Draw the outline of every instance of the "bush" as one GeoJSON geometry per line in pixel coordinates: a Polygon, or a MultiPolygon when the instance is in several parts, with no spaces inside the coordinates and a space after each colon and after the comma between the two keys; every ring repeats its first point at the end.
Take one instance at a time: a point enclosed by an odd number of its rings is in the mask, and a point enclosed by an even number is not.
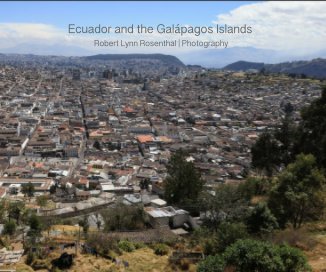
{"type": "Polygon", "coordinates": [[[225,249],[232,244],[238,240],[241,239],[247,238],[248,236],[247,230],[245,225],[241,223],[222,223],[218,228],[217,232],[213,235],[211,235],[204,245],[204,254],[207,255],[216,255],[216,254],[224,252],[225,249]]]}
{"type": "Polygon", "coordinates": [[[141,242],[136,242],[134,243],[135,249],[140,249],[145,247],[145,244],[141,242]]]}
{"type": "Polygon", "coordinates": [[[265,203],[259,203],[253,210],[247,219],[247,223],[248,229],[251,233],[259,233],[264,234],[272,232],[274,229],[278,228],[278,225],[276,217],[275,217],[265,203]]]}
{"type": "Polygon", "coordinates": [[[29,251],[26,258],[25,262],[27,265],[31,265],[34,261],[36,258],[35,254],[31,251],[29,251]]]}
{"type": "Polygon", "coordinates": [[[197,272],[220,272],[229,271],[232,267],[232,271],[250,271],[279,272],[306,272],[311,270],[303,253],[298,249],[285,245],[280,246],[271,244],[271,243],[248,239],[243,240],[239,240],[225,250],[224,254],[222,255],[209,256],[204,260],[199,263],[197,272]]]}
{"type": "Polygon", "coordinates": [[[101,234],[98,233],[94,234],[88,235],[87,240],[87,245],[92,248],[97,250],[96,251],[100,254],[105,255],[109,254],[110,251],[114,251],[119,254],[120,250],[116,239],[109,236],[105,234],[101,234]]]}
{"type": "Polygon", "coordinates": [[[118,243],[118,247],[124,251],[127,252],[132,252],[136,249],[133,243],[127,240],[122,240],[118,243]]]}
{"type": "Polygon", "coordinates": [[[169,249],[167,245],[163,244],[156,244],[154,247],[154,253],[157,255],[164,256],[162,255],[167,255],[169,251],[169,249]]]}
{"type": "Polygon", "coordinates": [[[239,191],[242,196],[248,200],[251,200],[253,196],[261,195],[265,195],[269,192],[271,185],[270,181],[266,178],[249,177],[245,182],[240,184],[238,188],[239,191]]]}
{"type": "Polygon", "coordinates": [[[204,260],[200,262],[197,268],[197,272],[224,272],[225,265],[225,261],[224,260],[221,256],[217,255],[215,256],[209,256],[204,260]]]}
{"type": "Polygon", "coordinates": [[[43,269],[45,270],[49,270],[51,266],[50,265],[50,264],[47,260],[37,259],[32,263],[31,267],[35,270],[39,270],[43,269]]]}
{"type": "Polygon", "coordinates": [[[180,262],[180,268],[184,271],[189,271],[190,263],[190,261],[186,259],[181,259],[180,262]]]}
{"type": "Polygon", "coordinates": [[[62,270],[67,269],[69,269],[73,264],[73,254],[69,254],[65,252],[58,258],[52,261],[52,265],[62,270]]]}
{"type": "Polygon", "coordinates": [[[104,222],[104,232],[116,231],[127,230],[127,231],[132,230],[141,230],[145,229],[146,225],[146,220],[144,212],[141,206],[131,206],[120,204],[113,208],[111,207],[100,213],[103,218],[104,222]]]}
{"type": "Polygon", "coordinates": [[[15,233],[16,229],[16,223],[13,221],[6,221],[4,225],[3,231],[2,234],[5,235],[13,235],[15,233]]]}

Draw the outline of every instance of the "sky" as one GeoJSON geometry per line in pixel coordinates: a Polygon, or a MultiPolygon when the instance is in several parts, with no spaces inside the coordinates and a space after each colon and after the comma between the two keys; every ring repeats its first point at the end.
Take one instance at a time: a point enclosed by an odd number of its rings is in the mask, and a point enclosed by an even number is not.
{"type": "Polygon", "coordinates": [[[105,2],[98,1],[86,2],[34,2],[30,1],[10,2],[0,2],[1,11],[0,11],[0,22],[39,23],[48,24],[63,28],[69,23],[88,24],[108,23],[121,24],[141,23],[146,24],[168,23],[193,24],[207,24],[215,18],[216,14],[228,12],[246,3],[254,3],[252,2],[207,2],[203,1],[193,2],[151,2],[147,1],[105,2]]]}
{"type": "MultiPolygon", "coordinates": [[[[95,53],[102,53],[107,49],[99,49],[94,47],[94,36],[68,34],[68,24],[89,26],[101,24],[114,26],[135,24],[156,25],[162,23],[168,25],[174,24],[198,26],[206,26],[219,24],[240,25],[246,24],[252,26],[253,34],[221,36],[203,35],[199,39],[209,41],[224,39],[229,41],[229,47],[249,47],[287,52],[296,52],[301,55],[325,50],[326,36],[326,2],[313,1],[293,2],[282,1],[257,2],[242,1],[238,2],[228,1],[150,2],[146,1],[118,2],[103,2],[99,1],[79,2],[40,2],[36,1],[4,2],[0,1],[0,52],[6,52],[10,49],[15,50],[23,44],[31,53],[35,53],[41,47],[60,48],[62,54],[69,54],[63,47],[77,47],[95,53]]],[[[108,37],[114,39],[118,38],[123,40],[144,38],[152,40],[174,39],[176,35],[159,35],[155,33],[150,36],[125,35],[108,37]]],[[[160,48],[163,54],[178,51],[196,50],[192,48],[182,48],[176,49],[160,48]]],[[[152,49],[132,48],[133,52],[145,52],[158,51],[158,49],[152,49]]],[[[116,48],[112,53],[130,53],[130,49],[116,48]]],[[[191,40],[199,40],[191,35],[184,37],[191,40]]],[[[99,39],[107,39],[108,36],[101,35],[99,39]]]]}

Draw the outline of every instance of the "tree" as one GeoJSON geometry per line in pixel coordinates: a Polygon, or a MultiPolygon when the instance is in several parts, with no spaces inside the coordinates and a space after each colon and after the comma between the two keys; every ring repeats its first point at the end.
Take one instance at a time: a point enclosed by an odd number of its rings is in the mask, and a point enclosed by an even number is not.
{"type": "Polygon", "coordinates": [[[78,222],[79,226],[83,228],[84,235],[86,235],[89,229],[89,225],[88,218],[87,216],[84,216],[83,219],[78,222]]]}
{"type": "Polygon", "coordinates": [[[0,199],[0,223],[3,223],[7,209],[6,201],[2,199],[1,201],[0,199]]]}
{"type": "Polygon", "coordinates": [[[293,124],[293,121],[290,114],[286,114],[286,115],[283,119],[280,128],[275,130],[274,132],[274,136],[276,140],[277,140],[279,144],[278,149],[279,147],[280,164],[287,165],[295,159],[293,154],[294,152],[294,142],[295,140],[297,127],[293,124]]]}
{"type": "Polygon", "coordinates": [[[99,216],[98,212],[95,216],[96,216],[96,221],[97,229],[100,230],[102,223],[102,222],[99,217],[99,216]]]}
{"type": "Polygon", "coordinates": [[[139,183],[141,189],[144,190],[148,190],[149,188],[150,183],[150,179],[148,178],[144,178],[146,179],[143,179],[140,181],[140,185],[139,183]]]}
{"type": "Polygon", "coordinates": [[[274,229],[278,228],[277,218],[273,215],[268,207],[265,203],[259,203],[253,210],[247,219],[247,225],[249,232],[253,233],[257,233],[264,234],[272,232],[274,229]]]}
{"type": "Polygon", "coordinates": [[[30,182],[26,183],[28,184],[23,184],[22,187],[22,192],[24,195],[25,196],[32,197],[34,195],[35,189],[34,185],[30,182]]]}
{"type": "Polygon", "coordinates": [[[273,213],[276,217],[280,226],[285,227],[286,223],[290,222],[294,228],[299,228],[303,222],[312,219],[318,219],[325,207],[326,191],[326,179],[322,172],[317,167],[316,160],[313,155],[307,155],[301,154],[296,157],[295,162],[288,165],[286,169],[277,177],[277,183],[271,192],[268,205],[273,213]]]}
{"type": "Polygon", "coordinates": [[[280,152],[279,145],[275,138],[270,132],[263,132],[258,139],[251,149],[252,157],[252,167],[257,169],[266,173],[267,176],[272,176],[273,172],[276,170],[280,163],[280,152]]]}
{"type": "Polygon", "coordinates": [[[23,211],[25,207],[24,203],[20,202],[10,202],[8,210],[8,214],[9,220],[10,222],[11,218],[12,218],[16,220],[17,225],[19,225],[19,221],[23,212],[23,211]]]}
{"type": "Polygon", "coordinates": [[[57,184],[53,184],[55,185],[51,185],[50,190],[49,190],[51,195],[55,194],[56,193],[56,189],[58,188],[57,184]]]}
{"type": "Polygon", "coordinates": [[[99,141],[96,140],[93,145],[94,148],[98,150],[101,150],[101,146],[99,142],[99,141]]]}
{"type": "Polygon", "coordinates": [[[293,113],[294,109],[294,108],[291,102],[287,102],[284,106],[284,109],[283,109],[286,115],[291,115],[293,113]]]}
{"type": "Polygon", "coordinates": [[[41,233],[42,227],[40,218],[34,213],[32,213],[29,218],[30,233],[31,237],[33,235],[37,235],[41,233]]]}
{"type": "Polygon", "coordinates": [[[204,192],[201,196],[201,208],[205,213],[204,225],[208,227],[213,229],[217,229],[220,223],[225,222],[239,222],[247,216],[249,202],[245,199],[243,197],[236,186],[228,185],[221,185],[215,190],[211,192],[204,192]]]}
{"type": "Polygon", "coordinates": [[[301,112],[302,121],[300,122],[299,127],[297,131],[295,145],[295,150],[296,154],[304,153],[307,154],[312,154],[315,156],[318,166],[326,168],[326,107],[326,85],[322,89],[322,93],[321,97],[312,102],[308,107],[304,108],[301,112]]]}
{"type": "Polygon", "coordinates": [[[225,222],[221,224],[220,224],[216,232],[210,235],[204,246],[204,251],[205,255],[215,255],[219,253],[223,253],[228,246],[229,246],[238,240],[247,238],[248,237],[248,233],[246,227],[243,223],[231,223],[225,222]]]}
{"type": "Polygon", "coordinates": [[[251,197],[257,196],[266,195],[270,190],[271,185],[270,180],[264,177],[248,177],[245,182],[239,184],[238,189],[238,190],[242,197],[249,201],[253,198],[251,197]]]}
{"type": "Polygon", "coordinates": [[[13,221],[6,221],[3,228],[2,234],[5,235],[13,235],[15,233],[16,229],[16,223],[13,221]]]}
{"type": "Polygon", "coordinates": [[[41,207],[45,207],[47,204],[48,200],[47,196],[43,195],[39,196],[36,198],[36,200],[37,204],[41,207]]]}
{"type": "Polygon", "coordinates": [[[195,203],[203,187],[203,182],[200,174],[195,168],[192,162],[186,161],[184,151],[179,150],[172,155],[168,164],[167,169],[168,175],[165,181],[165,198],[170,204],[195,203]]]}

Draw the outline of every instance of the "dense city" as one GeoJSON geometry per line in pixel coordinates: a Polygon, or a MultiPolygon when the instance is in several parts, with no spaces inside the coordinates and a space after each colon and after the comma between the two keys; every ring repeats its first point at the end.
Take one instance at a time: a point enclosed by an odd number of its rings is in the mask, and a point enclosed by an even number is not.
{"type": "MultiPolygon", "coordinates": [[[[249,176],[257,174],[251,168],[251,148],[262,133],[278,128],[288,111],[294,123],[300,123],[300,110],[321,96],[321,80],[293,77],[283,74],[269,74],[256,70],[242,72],[208,69],[197,66],[186,66],[177,62],[164,63],[162,59],[124,59],[120,60],[59,58],[22,56],[0,56],[0,197],[4,206],[10,203],[23,203],[24,209],[43,222],[51,222],[50,226],[42,229],[42,235],[30,235],[32,224],[22,224],[23,211],[16,218],[16,231],[10,235],[12,248],[0,252],[0,263],[8,265],[24,262],[26,250],[23,243],[33,244],[32,236],[39,245],[47,238],[73,253],[85,252],[90,256],[95,254],[91,242],[87,243],[90,233],[106,233],[109,229],[110,240],[115,235],[123,242],[135,240],[139,243],[161,242],[162,237],[179,240],[200,229],[208,214],[202,210],[194,214],[192,205],[188,210],[186,205],[174,205],[165,196],[165,184],[171,157],[181,150],[186,154],[185,161],[191,163],[200,175],[204,190],[213,194],[222,184],[238,185],[244,183],[249,176]],[[127,209],[136,209],[147,219],[142,229],[111,225],[109,213],[116,219],[127,209]]],[[[116,257],[113,265],[127,269],[130,264],[125,258],[116,257]]],[[[188,252],[189,258],[202,260],[202,253],[188,252]]],[[[182,269],[182,264],[170,271],[189,270],[194,269],[191,264],[182,269]]],[[[0,225],[1,233],[7,227],[4,219],[0,225]]],[[[86,270],[82,271],[121,271],[117,270],[86,270]]],[[[112,260],[105,260],[112,265],[112,260]]],[[[1,243],[5,243],[2,236],[1,243]]]]}

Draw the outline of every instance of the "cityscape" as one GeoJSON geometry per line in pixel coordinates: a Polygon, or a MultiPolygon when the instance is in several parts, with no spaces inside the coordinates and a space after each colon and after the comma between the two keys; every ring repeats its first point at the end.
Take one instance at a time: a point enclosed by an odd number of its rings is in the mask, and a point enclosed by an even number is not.
{"type": "MultiPolygon", "coordinates": [[[[121,3],[80,3],[67,22],[66,10],[53,19],[45,8],[74,7],[76,3],[39,2],[39,7],[45,12],[35,21],[24,4],[16,10],[25,20],[5,17],[17,6],[8,2],[2,3],[4,18],[0,23],[0,118],[0,271],[21,272],[45,271],[112,272],[116,271],[147,272],[237,272],[326,272],[326,72],[324,4],[267,2],[234,2],[226,3],[190,3],[186,6],[180,3],[135,3],[149,13],[140,26],[158,25],[167,27],[168,38],[149,39],[141,37],[70,36],[62,31],[62,25],[76,27],[78,35],[87,32],[82,26],[93,25],[110,32],[110,26],[103,29],[106,12],[112,8],[112,20],[121,25],[121,3]],[[212,40],[173,36],[181,31],[211,31],[232,32],[238,25],[247,31],[238,40],[226,36],[212,40]],[[295,24],[311,29],[312,22],[323,21],[315,30],[298,36],[288,32],[288,24],[299,11],[295,24]],[[164,11],[171,9],[171,17],[179,14],[183,7],[191,14],[181,14],[178,22],[163,20],[164,11]],[[98,10],[98,23],[81,17],[85,10],[93,11],[98,10]],[[279,22],[270,38],[270,23],[277,18],[279,22]],[[197,12],[202,13],[190,26],[186,21],[197,12]],[[215,20],[204,24],[204,16],[216,16],[215,20]],[[288,43],[282,41],[288,36],[288,43]]],[[[125,25],[138,23],[139,14],[134,15],[134,3],[124,9],[125,25]]]]}

